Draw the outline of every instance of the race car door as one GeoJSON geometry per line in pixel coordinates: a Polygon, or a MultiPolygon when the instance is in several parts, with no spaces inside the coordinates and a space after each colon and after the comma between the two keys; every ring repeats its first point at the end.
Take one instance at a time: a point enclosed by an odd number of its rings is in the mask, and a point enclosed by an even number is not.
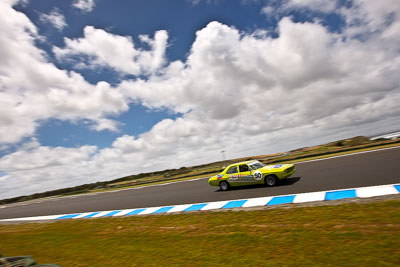
{"type": "Polygon", "coordinates": [[[242,164],[240,165],[239,166],[239,171],[241,183],[243,185],[252,184],[257,183],[257,182],[254,178],[250,171],[250,169],[248,165],[246,164],[242,164]]]}

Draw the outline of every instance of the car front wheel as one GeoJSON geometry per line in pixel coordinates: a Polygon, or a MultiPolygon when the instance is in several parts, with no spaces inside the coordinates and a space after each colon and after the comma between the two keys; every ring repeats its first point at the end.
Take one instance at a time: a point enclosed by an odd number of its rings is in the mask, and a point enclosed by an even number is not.
{"type": "Polygon", "coordinates": [[[272,187],[270,186],[275,186],[277,184],[278,180],[276,176],[272,175],[269,175],[265,177],[265,181],[264,181],[266,185],[272,187]]]}
{"type": "Polygon", "coordinates": [[[219,186],[222,191],[226,191],[230,189],[230,186],[228,182],[224,181],[223,181],[221,182],[220,182],[219,186]]]}

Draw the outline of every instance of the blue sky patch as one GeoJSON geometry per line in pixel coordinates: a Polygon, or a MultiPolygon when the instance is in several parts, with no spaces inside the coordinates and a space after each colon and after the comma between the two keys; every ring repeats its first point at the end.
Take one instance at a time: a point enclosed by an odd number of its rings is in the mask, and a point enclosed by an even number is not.
{"type": "Polygon", "coordinates": [[[37,130],[36,136],[40,144],[44,146],[53,146],[76,147],[87,145],[95,145],[99,148],[109,147],[116,138],[124,134],[128,135],[137,136],[150,130],[157,123],[165,119],[170,119],[174,120],[183,115],[181,114],[171,114],[171,112],[162,109],[156,110],[151,110],[141,105],[131,104],[129,110],[118,117],[114,118],[120,123],[120,132],[113,132],[108,130],[96,131],[90,128],[94,123],[88,120],[82,120],[74,122],[53,119],[42,122],[40,127],[37,130]]]}

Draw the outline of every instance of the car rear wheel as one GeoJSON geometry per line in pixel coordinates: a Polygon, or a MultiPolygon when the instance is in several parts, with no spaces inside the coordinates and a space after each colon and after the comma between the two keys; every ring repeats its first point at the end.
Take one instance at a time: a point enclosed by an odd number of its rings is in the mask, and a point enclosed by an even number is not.
{"type": "Polygon", "coordinates": [[[226,191],[230,189],[230,186],[228,182],[224,181],[223,181],[221,182],[220,182],[219,186],[222,191],[226,191]]]}
{"type": "Polygon", "coordinates": [[[266,183],[264,184],[271,187],[274,186],[278,183],[278,178],[274,175],[269,175],[267,177],[266,175],[264,182],[266,183]]]}

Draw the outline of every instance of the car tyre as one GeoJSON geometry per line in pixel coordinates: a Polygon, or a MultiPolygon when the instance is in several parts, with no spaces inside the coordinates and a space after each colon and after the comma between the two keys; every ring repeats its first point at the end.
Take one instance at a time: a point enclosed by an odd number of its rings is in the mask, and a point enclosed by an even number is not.
{"type": "Polygon", "coordinates": [[[219,186],[222,191],[228,191],[230,188],[230,186],[228,182],[226,181],[221,181],[219,184],[219,186]]]}
{"type": "Polygon", "coordinates": [[[269,175],[267,176],[266,176],[264,181],[265,185],[270,187],[275,186],[278,182],[278,178],[274,175],[269,175]]]}

